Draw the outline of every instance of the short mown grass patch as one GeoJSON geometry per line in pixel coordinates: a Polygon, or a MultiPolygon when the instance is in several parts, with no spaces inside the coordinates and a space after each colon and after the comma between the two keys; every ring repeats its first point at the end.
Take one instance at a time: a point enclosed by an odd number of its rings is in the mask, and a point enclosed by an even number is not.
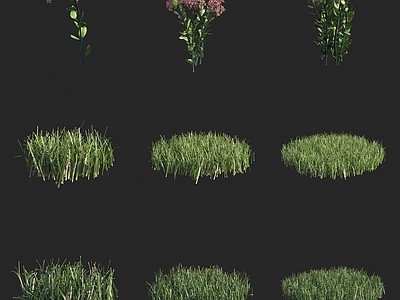
{"type": "Polygon", "coordinates": [[[52,299],[56,300],[112,300],[118,297],[118,292],[113,281],[114,270],[108,267],[106,272],[94,264],[88,264],[89,271],[84,269],[81,260],[73,265],[68,264],[64,265],[65,261],[61,264],[54,264],[51,260],[51,264],[45,267],[45,261],[42,266],[38,261],[39,268],[29,272],[23,267],[22,273],[19,261],[17,271],[11,271],[18,276],[23,295],[17,297],[13,297],[14,299],[27,300],[48,300],[52,299]]]}
{"type": "Polygon", "coordinates": [[[29,172],[30,178],[36,174],[44,180],[52,178],[56,182],[58,189],[65,180],[71,180],[72,182],[80,177],[95,178],[113,165],[114,159],[113,149],[109,140],[97,132],[92,126],[91,131],[85,131],[85,135],[82,135],[80,128],[76,128],[73,130],[58,129],[43,133],[39,128],[29,136],[28,136],[23,145],[18,141],[24,156],[29,172]]]}
{"type": "Polygon", "coordinates": [[[281,281],[283,295],[286,299],[297,300],[315,300],[319,299],[334,300],[376,300],[381,298],[385,292],[384,286],[380,278],[376,275],[370,276],[363,270],[357,270],[345,267],[340,267],[327,270],[323,269],[319,270],[313,270],[288,277],[281,281]]]}
{"type": "Polygon", "coordinates": [[[214,266],[204,269],[196,268],[182,268],[179,263],[178,267],[172,269],[169,274],[163,275],[161,269],[156,276],[156,281],[152,284],[146,283],[150,286],[148,295],[154,300],[182,300],[197,299],[220,300],[245,300],[249,295],[253,296],[253,294],[249,294],[251,288],[246,275],[234,271],[232,274],[225,273],[218,266],[214,266]]]}
{"type": "Polygon", "coordinates": [[[376,141],[370,142],[366,138],[348,134],[328,134],[318,134],[294,140],[289,143],[282,146],[281,153],[281,157],[285,165],[293,168],[300,174],[308,174],[312,177],[330,177],[335,180],[338,177],[346,179],[348,177],[362,174],[367,171],[373,171],[384,161],[385,155],[384,147],[376,141]]]}
{"type": "Polygon", "coordinates": [[[207,133],[196,133],[190,132],[186,134],[174,135],[168,140],[161,136],[161,139],[152,144],[151,155],[151,160],[154,170],[164,170],[166,178],[169,173],[173,173],[175,180],[177,174],[188,175],[195,179],[197,184],[200,176],[209,176],[213,179],[222,174],[227,178],[228,173],[245,173],[246,169],[250,167],[251,162],[255,160],[255,153],[251,150],[249,145],[244,141],[240,141],[236,136],[233,138],[225,134],[219,135],[211,132],[207,133]]]}

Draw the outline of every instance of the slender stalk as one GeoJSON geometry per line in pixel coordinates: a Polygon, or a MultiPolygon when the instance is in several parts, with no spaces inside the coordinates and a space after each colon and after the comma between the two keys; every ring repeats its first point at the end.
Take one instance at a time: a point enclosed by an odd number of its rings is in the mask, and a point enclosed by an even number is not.
{"type": "MultiPolygon", "coordinates": [[[[82,66],[83,62],[83,56],[82,45],[83,39],[81,35],[81,30],[80,27],[78,31],[80,42],[80,63],[82,66]]],[[[75,5],[77,9],[78,19],[80,23],[82,20],[82,18],[78,3],[80,1],[78,0],[74,0],[75,5]]]]}

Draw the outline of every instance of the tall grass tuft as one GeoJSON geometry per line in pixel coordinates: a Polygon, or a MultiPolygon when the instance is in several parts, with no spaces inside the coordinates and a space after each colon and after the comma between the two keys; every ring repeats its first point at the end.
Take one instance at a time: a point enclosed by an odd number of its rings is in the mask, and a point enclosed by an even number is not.
{"type": "Polygon", "coordinates": [[[250,167],[251,162],[255,160],[255,153],[251,150],[249,145],[244,141],[240,141],[236,136],[232,138],[225,134],[218,135],[210,131],[208,134],[204,133],[197,134],[192,132],[178,136],[174,135],[171,139],[167,140],[161,136],[160,140],[152,144],[151,155],[151,160],[154,170],[164,170],[166,178],[169,173],[173,173],[175,180],[177,174],[188,175],[195,179],[197,184],[200,176],[209,176],[213,179],[223,173],[226,178],[229,172],[235,173],[245,173],[246,169],[250,167]]]}
{"type": "Polygon", "coordinates": [[[380,299],[385,292],[384,286],[379,276],[374,275],[369,277],[364,270],[357,271],[357,270],[344,267],[339,267],[328,270],[313,270],[288,277],[281,281],[283,295],[286,299],[297,300],[315,300],[319,299],[334,300],[375,300],[380,299]]]}
{"type": "Polygon", "coordinates": [[[29,170],[29,176],[30,178],[36,174],[44,180],[51,178],[55,180],[58,188],[63,184],[65,180],[71,180],[72,182],[80,177],[87,177],[89,180],[91,175],[95,178],[98,176],[101,169],[101,174],[112,166],[114,161],[113,149],[109,140],[94,130],[92,125],[91,131],[85,131],[85,135],[82,135],[80,127],[70,131],[63,129],[59,129],[44,133],[37,127],[36,134],[34,131],[31,136],[28,136],[23,146],[18,139],[19,144],[29,170]]]}
{"type": "Polygon", "coordinates": [[[245,300],[248,296],[251,288],[246,275],[241,276],[241,274],[234,271],[232,274],[226,274],[217,266],[204,269],[184,268],[183,269],[179,263],[178,267],[172,269],[168,275],[163,275],[161,269],[156,276],[156,281],[152,284],[146,283],[150,286],[148,294],[152,300],[187,300],[196,299],[219,300],[245,300]]]}
{"type": "Polygon", "coordinates": [[[373,171],[384,161],[385,155],[384,147],[376,141],[370,142],[363,137],[347,134],[328,134],[319,134],[294,140],[287,144],[282,146],[281,153],[281,157],[285,165],[294,168],[299,174],[308,174],[312,177],[330,177],[335,180],[338,176],[345,179],[350,176],[360,175],[367,171],[373,171]]]}
{"type": "Polygon", "coordinates": [[[23,268],[23,272],[21,272],[19,261],[17,271],[11,271],[16,274],[20,282],[23,294],[18,297],[13,297],[14,299],[27,300],[48,300],[52,299],[57,300],[112,300],[118,297],[118,292],[113,281],[113,276],[114,270],[109,268],[107,272],[99,268],[94,263],[91,267],[89,263],[89,271],[84,269],[80,259],[79,263],[63,265],[65,261],[60,265],[52,263],[44,269],[45,261],[42,266],[38,263],[40,268],[30,272],[23,268]]]}

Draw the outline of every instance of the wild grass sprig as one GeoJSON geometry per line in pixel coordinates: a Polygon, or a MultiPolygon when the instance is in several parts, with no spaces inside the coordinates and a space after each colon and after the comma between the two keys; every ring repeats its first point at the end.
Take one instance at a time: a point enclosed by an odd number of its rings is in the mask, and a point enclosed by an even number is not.
{"type": "MultiPolygon", "coordinates": [[[[80,63],[82,66],[83,62],[83,51],[82,47],[83,39],[86,35],[88,30],[87,27],[86,22],[83,22],[82,20],[84,16],[84,12],[79,10],[79,6],[78,4],[79,0],[69,0],[73,2],[76,5],[72,5],[65,10],[69,11],[70,16],[78,30],[78,35],[76,36],[72,34],[69,34],[71,38],[80,42],[80,63]]],[[[88,44],[85,51],[84,55],[87,56],[90,54],[91,50],[91,46],[92,45],[88,44]]],[[[52,0],[46,0],[47,3],[52,3],[52,0]]]]}
{"type": "Polygon", "coordinates": [[[163,275],[162,269],[156,275],[155,283],[149,284],[148,293],[152,300],[175,300],[198,299],[210,299],[233,300],[245,300],[249,295],[253,296],[249,289],[253,290],[248,281],[249,280],[246,274],[242,274],[235,271],[231,274],[224,273],[218,266],[212,266],[206,269],[182,268],[179,263],[178,267],[172,269],[169,274],[163,275]]]}
{"type": "Polygon", "coordinates": [[[294,140],[287,144],[282,146],[281,155],[285,165],[294,168],[299,174],[308,174],[312,177],[330,177],[334,179],[338,176],[345,179],[351,175],[360,175],[367,171],[373,171],[384,161],[385,155],[384,147],[376,141],[370,142],[363,137],[355,136],[348,134],[319,134],[294,140]]]}
{"type": "Polygon", "coordinates": [[[39,262],[39,268],[29,272],[23,267],[23,272],[21,272],[20,263],[18,261],[18,268],[12,272],[16,274],[19,280],[22,291],[22,295],[18,297],[13,297],[14,299],[25,300],[48,300],[52,299],[63,300],[113,300],[118,297],[118,291],[113,280],[114,270],[108,266],[107,272],[93,264],[88,263],[89,271],[84,269],[80,258],[79,262],[72,265],[68,264],[64,266],[65,260],[61,265],[50,263],[52,264],[45,267],[45,261],[41,266],[39,262]]]}
{"type": "Polygon", "coordinates": [[[219,175],[223,173],[226,178],[229,172],[235,173],[245,173],[246,169],[250,167],[251,162],[255,160],[255,155],[245,141],[241,141],[236,137],[232,138],[225,134],[220,135],[214,134],[210,131],[208,134],[202,133],[198,134],[191,132],[179,136],[173,135],[171,139],[167,140],[161,136],[160,140],[152,144],[151,155],[151,160],[154,170],[159,170],[164,169],[166,178],[169,173],[174,173],[174,180],[177,174],[188,175],[194,178],[197,184],[200,176],[209,176],[214,180],[219,175]]]}
{"type": "Polygon", "coordinates": [[[309,0],[310,5],[307,6],[313,10],[311,13],[316,16],[315,23],[314,21],[315,27],[318,31],[318,41],[314,41],[317,45],[321,47],[321,60],[325,59],[326,66],[329,53],[336,59],[336,65],[343,61],[343,55],[348,54],[347,50],[352,41],[350,38],[351,34],[351,27],[350,23],[354,17],[355,11],[351,5],[349,0],[309,0]]]}
{"type": "Polygon", "coordinates": [[[206,39],[206,35],[211,35],[210,31],[206,30],[211,26],[211,21],[222,14],[226,10],[223,6],[224,0],[167,0],[166,5],[167,9],[177,15],[179,19],[178,23],[183,24],[183,31],[179,32],[182,36],[178,37],[186,42],[188,51],[191,55],[191,58],[185,60],[192,65],[192,71],[194,74],[194,68],[199,64],[201,65],[204,54],[204,46],[206,39]],[[192,13],[188,16],[189,11],[192,13]]]}
{"type": "Polygon", "coordinates": [[[62,129],[53,130],[45,133],[37,127],[37,131],[28,136],[23,146],[18,139],[19,144],[29,170],[29,178],[36,174],[44,180],[51,178],[55,180],[58,188],[63,184],[65,180],[71,180],[72,182],[80,177],[87,177],[89,180],[91,175],[95,178],[99,175],[101,168],[101,174],[112,166],[114,161],[113,149],[109,140],[94,130],[92,125],[91,131],[86,131],[84,137],[79,128],[69,131],[62,129]]]}
{"type": "Polygon", "coordinates": [[[364,270],[357,270],[345,267],[340,267],[327,270],[313,270],[288,277],[281,281],[283,296],[288,299],[295,300],[325,299],[334,300],[375,300],[380,299],[385,292],[384,285],[378,275],[368,276],[364,270]]]}

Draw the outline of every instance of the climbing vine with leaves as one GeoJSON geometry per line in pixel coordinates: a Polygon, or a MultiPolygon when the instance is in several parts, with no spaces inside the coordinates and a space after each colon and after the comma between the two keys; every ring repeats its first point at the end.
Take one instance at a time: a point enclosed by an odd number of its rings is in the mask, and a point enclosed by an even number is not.
{"type": "MultiPolygon", "coordinates": [[[[75,4],[76,5],[72,5],[66,9],[70,12],[70,17],[72,18],[75,25],[78,29],[78,36],[72,35],[71,33],[70,37],[75,40],[80,41],[80,60],[81,66],[83,63],[82,39],[86,36],[87,32],[87,27],[86,22],[82,21],[84,15],[84,11],[80,11],[78,4],[79,0],[69,0],[74,2],[75,4]]],[[[91,46],[92,45],[88,44],[85,51],[85,56],[89,55],[91,51],[91,46]]]]}
{"type": "Polygon", "coordinates": [[[343,61],[343,55],[348,54],[348,48],[352,41],[350,37],[351,35],[350,31],[351,27],[350,23],[354,17],[355,11],[351,5],[349,0],[309,0],[310,5],[307,6],[314,11],[310,13],[316,16],[315,23],[314,21],[315,27],[318,31],[318,41],[314,41],[321,49],[321,59],[326,61],[326,66],[329,53],[331,53],[333,57],[336,61],[336,65],[343,61]]]}
{"type": "MultiPolygon", "coordinates": [[[[79,0],[69,0],[75,4],[76,5],[72,5],[65,10],[69,11],[70,16],[78,30],[78,32],[77,36],[72,34],[70,36],[71,38],[80,42],[80,63],[82,66],[83,62],[83,44],[82,42],[87,33],[87,27],[86,22],[83,22],[82,20],[84,16],[84,12],[79,10],[79,6],[78,4],[79,0]]],[[[85,56],[89,55],[91,51],[91,46],[92,45],[88,44],[85,51],[85,56]]],[[[52,3],[52,0],[46,0],[47,4],[52,3]]]]}

